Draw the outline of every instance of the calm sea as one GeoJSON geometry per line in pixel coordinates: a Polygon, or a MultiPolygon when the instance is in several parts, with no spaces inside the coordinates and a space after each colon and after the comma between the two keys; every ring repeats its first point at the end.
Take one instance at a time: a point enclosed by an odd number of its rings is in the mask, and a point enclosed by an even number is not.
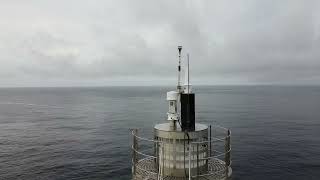
{"type": "MultiPolygon", "coordinates": [[[[165,96],[170,87],[102,87],[100,88],[6,88],[0,89],[0,179],[7,180],[15,179],[28,180],[50,179],[54,180],[107,179],[130,179],[131,169],[130,149],[131,139],[129,135],[129,128],[142,128],[151,129],[157,123],[166,121],[167,104],[165,96]]],[[[230,128],[232,132],[232,140],[233,180],[320,180],[320,87],[270,86],[200,86],[195,88],[196,96],[196,116],[198,122],[216,124],[230,128]]]]}

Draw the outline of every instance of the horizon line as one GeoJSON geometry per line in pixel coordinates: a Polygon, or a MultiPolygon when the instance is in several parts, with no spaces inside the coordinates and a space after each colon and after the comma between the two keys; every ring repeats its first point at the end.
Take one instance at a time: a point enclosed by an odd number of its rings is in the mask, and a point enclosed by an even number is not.
{"type": "MultiPolygon", "coordinates": [[[[19,88],[94,88],[113,87],[170,87],[173,85],[165,85],[161,84],[163,85],[100,85],[84,85],[64,86],[0,86],[0,89],[19,88]]],[[[295,87],[307,86],[316,87],[320,86],[320,84],[197,84],[192,86],[272,86],[295,87]]]]}

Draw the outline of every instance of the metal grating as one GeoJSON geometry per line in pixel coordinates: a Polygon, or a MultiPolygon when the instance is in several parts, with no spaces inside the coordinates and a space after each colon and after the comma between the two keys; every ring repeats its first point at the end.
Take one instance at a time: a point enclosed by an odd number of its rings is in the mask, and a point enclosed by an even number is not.
{"type": "MultiPolygon", "coordinates": [[[[144,158],[146,159],[141,159],[136,165],[137,171],[135,177],[132,179],[137,180],[186,180],[189,178],[181,177],[176,177],[168,176],[162,177],[158,175],[157,170],[155,167],[154,160],[151,158],[144,158]]],[[[210,158],[208,164],[208,171],[207,173],[203,175],[199,175],[198,177],[194,176],[193,177],[192,179],[203,180],[218,180],[225,179],[226,177],[226,167],[225,162],[219,159],[215,158],[210,158]]]]}

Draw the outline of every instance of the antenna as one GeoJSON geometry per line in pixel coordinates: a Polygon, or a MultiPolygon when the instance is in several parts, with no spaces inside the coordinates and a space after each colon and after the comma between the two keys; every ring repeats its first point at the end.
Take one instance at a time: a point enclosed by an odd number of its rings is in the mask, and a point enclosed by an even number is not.
{"type": "Polygon", "coordinates": [[[189,80],[189,75],[190,77],[189,73],[190,75],[189,66],[189,54],[187,54],[187,59],[188,63],[187,68],[188,66],[188,78],[187,76],[188,80],[188,86],[187,84],[188,88],[188,95],[190,93],[189,90],[190,83],[189,80]]]}
{"type": "Polygon", "coordinates": [[[180,78],[181,74],[181,54],[182,46],[178,46],[179,57],[178,72],[178,83],[177,88],[180,93],[181,91],[181,87],[180,80],[181,76],[180,78]]]}
{"type": "Polygon", "coordinates": [[[187,56],[187,68],[186,66],[185,71],[184,86],[184,91],[183,89],[184,93],[190,94],[191,92],[192,94],[192,87],[190,83],[190,62],[189,57],[190,57],[188,53],[187,56]]]}

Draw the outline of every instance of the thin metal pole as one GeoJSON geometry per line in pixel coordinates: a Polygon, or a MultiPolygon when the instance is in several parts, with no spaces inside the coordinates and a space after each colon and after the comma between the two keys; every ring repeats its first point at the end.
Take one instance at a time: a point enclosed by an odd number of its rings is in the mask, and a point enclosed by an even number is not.
{"type": "Polygon", "coordinates": [[[180,78],[181,74],[181,54],[182,46],[178,46],[179,57],[178,72],[178,83],[177,88],[180,94],[181,90],[181,81],[180,83],[181,79],[180,81],[181,77],[180,78]]]}
{"type": "Polygon", "coordinates": [[[157,171],[159,171],[158,175],[159,179],[158,177],[159,180],[162,172],[161,169],[161,159],[160,158],[162,158],[162,153],[161,155],[162,151],[160,148],[161,148],[159,144],[159,163],[158,168],[159,170],[157,171]]]}
{"type": "Polygon", "coordinates": [[[164,173],[164,165],[165,164],[164,160],[165,162],[164,157],[164,144],[162,141],[162,174],[161,174],[163,177],[164,173]]]}
{"type": "Polygon", "coordinates": [[[189,153],[188,151],[189,157],[189,180],[191,180],[191,143],[189,143],[189,153]]]}
{"type": "Polygon", "coordinates": [[[156,142],[156,154],[155,165],[158,172],[157,171],[158,176],[158,180],[160,180],[160,168],[159,164],[160,160],[159,161],[160,155],[158,147],[159,148],[158,142],[156,142]]]}
{"type": "Polygon", "coordinates": [[[212,145],[212,141],[211,143],[212,139],[212,132],[211,125],[209,126],[210,128],[210,133],[209,131],[210,134],[209,138],[210,138],[209,142],[210,144],[210,148],[209,155],[211,158],[212,145]]]}
{"type": "Polygon", "coordinates": [[[133,174],[135,177],[136,173],[136,169],[137,157],[136,151],[138,150],[137,138],[136,137],[137,133],[137,129],[133,129],[132,131],[133,137],[133,144],[132,149],[133,147],[132,151],[133,155],[132,157],[133,169],[133,174]]]}
{"type": "Polygon", "coordinates": [[[227,136],[225,142],[225,156],[226,172],[226,177],[228,177],[229,168],[230,164],[230,130],[227,131],[227,136]]]}
{"type": "Polygon", "coordinates": [[[199,170],[199,143],[197,143],[197,178],[198,180],[199,170]]]}
{"type": "MultiPolygon", "coordinates": [[[[155,144],[155,150],[154,154],[155,152],[154,157],[155,155],[154,164],[156,171],[157,169],[158,178],[159,176],[159,148],[158,141],[156,141],[155,144]]],[[[158,140],[156,138],[155,136],[155,140],[158,140]]]]}
{"type": "Polygon", "coordinates": [[[190,82],[189,77],[189,54],[187,54],[187,59],[188,63],[187,68],[188,66],[188,75],[187,73],[188,77],[187,76],[188,80],[187,78],[188,82],[188,86],[187,84],[188,90],[187,88],[188,94],[190,93],[189,88],[190,84],[189,80],[190,82]]]}

